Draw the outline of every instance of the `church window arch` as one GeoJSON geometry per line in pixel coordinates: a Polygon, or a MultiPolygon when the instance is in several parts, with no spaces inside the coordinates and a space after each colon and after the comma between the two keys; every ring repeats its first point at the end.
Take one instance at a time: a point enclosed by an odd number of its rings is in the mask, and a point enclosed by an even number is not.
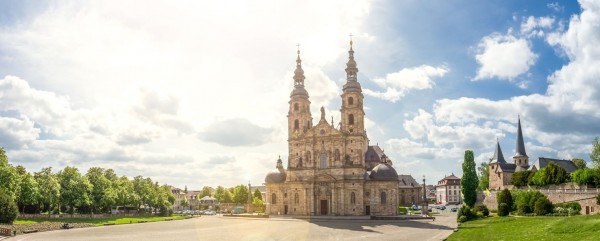
{"type": "Polygon", "coordinates": [[[382,204],[386,204],[387,196],[386,192],[384,191],[382,191],[380,195],[381,203],[382,204]]]}
{"type": "Polygon", "coordinates": [[[327,168],[327,154],[325,153],[321,153],[323,154],[320,154],[319,158],[320,164],[320,168],[327,168]]]}
{"type": "Polygon", "coordinates": [[[296,119],[294,121],[294,128],[295,130],[299,129],[299,121],[300,120],[296,119]]]}
{"type": "Polygon", "coordinates": [[[294,196],[294,200],[295,204],[299,204],[299,197],[298,193],[295,193],[294,196]]]}
{"type": "Polygon", "coordinates": [[[353,114],[349,114],[348,117],[348,121],[349,125],[353,125],[354,123],[354,116],[353,114]]]}
{"type": "Polygon", "coordinates": [[[334,154],[334,160],[336,161],[340,161],[340,153],[339,149],[335,149],[334,154]]]}
{"type": "Polygon", "coordinates": [[[294,109],[293,107],[294,111],[298,111],[299,107],[298,103],[294,103],[294,109]]]}
{"type": "Polygon", "coordinates": [[[354,100],[353,97],[349,97],[348,99],[348,103],[349,105],[353,105],[354,100]]]}
{"type": "Polygon", "coordinates": [[[350,198],[350,202],[352,205],[356,204],[356,196],[355,192],[352,192],[350,198]]]}
{"type": "Polygon", "coordinates": [[[311,159],[311,153],[312,152],[308,151],[306,153],[306,159],[307,163],[309,163],[310,165],[311,159]]]}
{"type": "Polygon", "coordinates": [[[272,193],[271,198],[271,204],[276,204],[277,202],[277,198],[275,193],[272,193]]]}

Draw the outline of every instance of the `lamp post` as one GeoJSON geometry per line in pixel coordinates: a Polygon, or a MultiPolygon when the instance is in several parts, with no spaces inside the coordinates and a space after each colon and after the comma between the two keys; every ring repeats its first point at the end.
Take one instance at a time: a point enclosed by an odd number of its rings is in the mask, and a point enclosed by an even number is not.
{"type": "Polygon", "coordinates": [[[428,205],[426,193],[426,182],[425,175],[423,175],[423,199],[422,212],[423,216],[427,216],[428,214],[428,205]]]}
{"type": "Polygon", "coordinates": [[[250,209],[252,204],[252,199],[251,184],[249,179],[248,186],[248,206],[247,210],[249,214],[250,213],[250,209]]]}

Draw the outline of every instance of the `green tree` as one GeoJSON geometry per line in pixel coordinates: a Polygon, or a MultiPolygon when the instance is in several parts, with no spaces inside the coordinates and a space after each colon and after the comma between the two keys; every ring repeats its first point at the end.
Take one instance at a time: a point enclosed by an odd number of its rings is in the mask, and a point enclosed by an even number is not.
{"type": "Polygon", "coordinates": [[[237,204],[243,204],[248,203],[249,195],[249,191],[247,186],[243,184],[242,184],[235,186],[232,194],[233,198],[233,202],[237,204]]]}
{"type": "Polygon", "coordinates": [[[256,188],[253,194],[253,198],[257,198],[261,200],[262,202],[262,195],[259,189],[257,188],[256,188]]]}
{"type": "Polygon", "coordinates": [[[482,191],[485,190],[489,189],[489,164],[486,162],[482,162],[480,166],[477,168],[479,173],[479,183],[478,190],[482,191]]]}
{"type": "Polygon", "coordinates": [[[138,205],[140,202],[140,197],[136,192],[134,187],[134,183],[125,176],[122,176],[113,182],[112,190],[114,191],[116,198],[116,205],[121,206],[129,206],[138,205]]]}
{"type": "Polygon", "coordinates": [[[562,167],[553,162],[550,162],[546,167],[546,183],[549,184],[559,184],[567,182],[569,180],[569,176],[565,169],[562,167]]]}
{"type": "Polygon", "coordinates": [[[17,203],[22,209],[22,213],[26,212],[25,211],[25,207],[29,205],[34,206],[32,205],[37,205],[40,198],[40,192],[39,187],[37,182],[31,174],[26,171],[24,167],[20,166],[17,166],[17,171],[20,177],[20,188],[21,192],[17,199],[17,203]]]}
{"type": "Polygon", "coordinates": [[[531,174],[531,171],[526,170],[522,171],[514,172],[511,178],[511,184],[518,187],[525,186],[527,186],[528,182],[529,175],[531,174]]]}
{"type": "Polygon", "coordinates": [[[19,181],[20,181],[17,171],[13,166],[8,163],[8,158],[3,148],[0,148],[0,188],[4,188],[6,193],[10,196],[13,200],[17,198],[20,193],[20,185],[19,181]]]}
{"type": "Polygon", "coordinates": [[[232,194],[229,189],[225,189],[223,195],[223,202],[226,203],[233,203],[233,198],[232,194]]]}
{"type": "Polygon", "coordinates": [[[512,207],[513,205],[513,198],[511,192],[507,189],[505,187],[505,189],[498,193],[497,194],[497,202],[499,206],[502,203],[504,203],[508,205],[508,207],[512,207]]]}
{"type": "Polygon", "coordinates": [[[206,196],[212,197],[213,188],[209,186],[204,186],[201,191],[201,192],[199,196],[202,198],[206,196]]]}
{"type": "Polygon", "coordinates": [[[225,190],[225,188],[221,186],[217,186],[214,193],[214,198],[216,198],[219,202],[224,203],[225,203],[224,196],[226,188],[225,190]]]}
{"type": "Polygon", "coordinates": [[[596,165],[594,166],[600,168],[600,140],[597,136],[593,141],[592,146],[592,152],[590,153],[590,157],[591,161],[596,165]]]}
{"type": "Polygon", "coordinates": [[[500,203],[498,207],[498,216],[508,216],[511,210],[509,205],[505,203],[500,203]]]}
{"type": "Polygon", "coordinates": [[[18,215],[18,208],[14,200],[9,194],[4,188],[0,188],[0,223],[11,224],[12,224],[17,217],[18,215]]]}
{"type": "Polygon", "coordinates": [[[91,167],[87,172],[85,176],[88,179],[92,186],[91,195],[92,205],[92,212],[96,213],[105,212],[109,211],[110,207],[115,203],[116,195],[111,189],[112,187],[111,182],[105,175],[105,169],[98,167],[91,167]]]}
{"type": "Polygon", "coordinates": [[[572,161],[578,169],[585,169],[587,166],[587,162],[584,160],[579,158],[575,158],[573,159],[572,160],[572,161]]]}
{"type": "Polygon", "coordinates": [[[547,197],[543,196],[535,201],[534,207],[534,211],[535,215],[540,216],[546,215],[547,214],[552,213],[553,207],[552,203],[547,197]]]}
{"type": "Polygon", "coordinates": [[[43,207],[48,213],[49,216],[52,212],[52,209],[58,205],[60,198],[60,193],[61,187],[58,179],[56,175],[52,173],[51,167],[47,167],[38,172],[34,173],[34,178],[38,184],[40,193],[40,200],[39,200],[43,207]]]}
{"type": "Polygon", "coordinates": [[[265,207],[266,207],[262,199],[257,197],[253,197],[253,201],[252,203],[256,212],[261,213],[263,213],[265,211],[265,207]]]}
{"type": "Polygon", "coordinates": [[[596,180],[600,178],[599,174],[598,169],[585,168],[583,169],[579,169],[575,171],[570,174],[570,179],[574,182],[580,185],[592,185],[596,184],[596,180]]]}
{"type": "Polygon", "coordinates": [[[461,188],[464,199],[464,203],[469,207],[473,207],[476,201],[477,197],[477,192],[476,192],[478,185],[478,180],[476,170],[476,165],[474,159],[473,150],[466,150],[465,152],[463,164],[462,165],[463,175],[461,179],[461,188]]]}
{"type": "Polygon", "coordinates": [[[61,189],[60,194],[60,199],[61,203],[67,206],[69,213],[74,214],[76,209],[79,208],[91,205],[91,198],[92,186],[89,181],[85,176],[82,176],[78,169],[74,167],[67,166],[57,174],[59,179],[61,189]]]}

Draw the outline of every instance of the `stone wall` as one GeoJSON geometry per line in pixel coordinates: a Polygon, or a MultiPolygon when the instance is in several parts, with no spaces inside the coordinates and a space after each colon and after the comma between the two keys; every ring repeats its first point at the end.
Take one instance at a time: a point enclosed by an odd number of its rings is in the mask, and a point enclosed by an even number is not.
{"type": "MultiPolygon", "coordinates": [[[[540,189],[530,189],[539,191],[543,194],[554,204],[570,202],[577,202],[582,206],[581,215],[600,213],[600,205],[596,205],[596,196],[600,193],[600,189],[580,187],[572,184],[564,184],[556,186],[551,186],[540,189]]],[[[490,209],[497,209],[497,204],[496,195],[499,191],[492,190],[487,196],[483,193],[478,193],[478,203],[482,203],[490,209]]],[[[517,188],[512,190],[518,190],[517,188]]],[[[526,188],[521,190],[527,190],[526,188]]]]}

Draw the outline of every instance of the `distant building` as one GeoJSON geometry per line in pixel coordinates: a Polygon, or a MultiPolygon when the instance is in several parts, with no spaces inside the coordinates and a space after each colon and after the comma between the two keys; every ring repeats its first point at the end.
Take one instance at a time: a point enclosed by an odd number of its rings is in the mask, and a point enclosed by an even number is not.
{"type": "Polygon", "coordinates": [[[461,198],[460,187],[461,189],[460,182],[460,178],[453,175],[447,176],[438,182],[436,187],[437,197],[436,203],[444,205],[453,204],[459,204],[462,202],[461,198]]]}
{"type": "Polygon", "coordinates": [[[531,166],[529,164],[529,158],[526,153],[521,126],[520,117],[518,120],[517,132],[516,151],[512,163],[508,163],[504,158],[499,142],[497,141],[494,155],[491,159],[488,167],[489,169],[489,189],[494,190],[500,190],[512,186],[511,183],[512,175],[516,172],[530,170],[534,171],[547,166],[551,161],[564,168],[569,174],[577,169],[576,165],[570,160],[564,160],[541,157],[531,166]]]}
{"type": "Polygon", "coordinates": [[[217,205],[219,204],[218,200],[215,198],[207,196],[205,196],[199,200],[199,203],[201,207],[201,209],[204,209],[203,206],[206,205],[206,208],[210,210],[215,210],[217,205]]]}
{"type": "Polygon", "coordinates": [[[428,203],[436,203],[437,195],[436,186],[434,185],[427,185],[426,188],[426,196],[428,203]]]}
{"type": "Polygon", "coordinates": [[[266,186],[251,186],[251,194],[254,195],[255,190],[258,189],[261,194],[261,197],[263,201],[266,201],[266,186]]]}
{"type": "Polygon", "coordinates": [[[399,205],[404,206],[421,205],[422,201],[423,194],[423,190],[422,185],[417,182],[411,175],[398,175],[399,181],[398,191],[399,199],[399,205]]]}
{"type": "Polygon", "coordinates": [[[187,208],[188,207],[184,207],[181,205],[183,201],[185,198],[185,193],[182,189],[171,186],[169,186],[172,194],[174,195],[175,199],[175,200],[172,206],[171,207],[173,211],[183,210],[187,208]]]}

